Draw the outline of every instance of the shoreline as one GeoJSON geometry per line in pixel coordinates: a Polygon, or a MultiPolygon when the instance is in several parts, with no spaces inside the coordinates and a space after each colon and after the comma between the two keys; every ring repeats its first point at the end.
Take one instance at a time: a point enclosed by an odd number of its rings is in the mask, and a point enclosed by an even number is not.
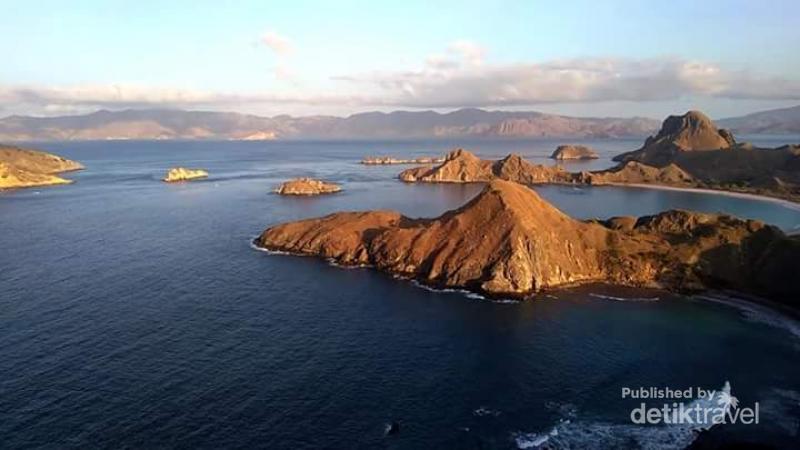
{"type": "Polygon", "coordinates": [[[653,189],[694,193],[705,194],[720,195],[744,199],[763,201],[779,204],[790,209],[800,211],[800,203],[785,199],[758,194],[723,190],[707,188],[698,188],[680,187],[654,184],[632,183],[602,183],[604,184],[589,185],[595,187],[609,186],[620,187],[631,187],[647,189],[653,189]]]}

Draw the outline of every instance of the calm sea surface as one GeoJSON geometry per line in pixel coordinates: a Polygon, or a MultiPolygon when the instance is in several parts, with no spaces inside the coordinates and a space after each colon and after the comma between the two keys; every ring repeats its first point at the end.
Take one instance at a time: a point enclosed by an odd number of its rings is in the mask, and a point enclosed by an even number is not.
{"type": "MultiPolygon", "coordinates": [[[[683,448],[696,438],[691,426],[633,426],[629,414],[642,400],[621,399],[621,388],[655,387],[721,389],[727,380],[742,406],[760,406],[760,425],[718,425],[708,433],[716,439],[769,443],[788,448],[800,440],[800,323],[770,310],[733,299],[690,298],[660,292],[588,286],[525,303],[492,302],[454,292],[434,292],[364,269],[343,270],[311,258],[272,255],[253,249],[249,241],[268,225],[343,210],[390,208],[414,217],[433,216],[463,204],[480,190],[478,185],[406,185],[393,178],[404,166],[365,167],[357,163],[364,155],[431,156],[460,144],[485,157],[501,157],[513,151],[541,163],[560,141],[485,141],[463,142],[82,142],[42,143],[35,146],[82,162],[88,170],[68,175],[74,185],[0,193],[0,448],[212,448],[333,449],[356,448],[683,448]],[[308,175],[342,183],[345,192],[320,198],[284,198],[269,193],[282,179],[308,175]],[[158,180],[175,165],[205,168],[212,174],[206,181],[167,185],[158,180]],[[399,421],[400,433],[386,436],[386,425],[399,421]]],[[[775,203],[706,194],[611,187],[578,189],[550,186],[535,190],[566,212],[580,218],[651,214],[671,207],[720,212],[764,220],[788,230],[800,230],[800,211],[775,203]]],[[[609,167],[611,154],[636,148],[642,139],[587,141],[605,156],[593,162],[567,164],[573,170],[609,167]]],[[[762,146],[786,143],[760,138],[762,146]]]]}

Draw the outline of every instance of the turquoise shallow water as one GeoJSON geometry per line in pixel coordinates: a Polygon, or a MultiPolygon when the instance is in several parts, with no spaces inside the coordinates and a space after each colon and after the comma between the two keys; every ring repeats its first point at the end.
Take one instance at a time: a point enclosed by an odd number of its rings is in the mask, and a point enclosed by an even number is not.
{"type": "MultiPolygon", "coordinates": [[[[77,180],[74,185],[0,194],[0,324],[0,434],[4,447],[83,448],[87,447],[428,448],[608,447],[682,448],[696,437],[684,427],[639,427],[631,425],[628,413],[638,403],[620,397],[622,387],[654,386],[719,388],[728,380],[742,404],[761,403],[762,423],[758,426],[720,426],[714,431],[723,439],[786,445],[797,440],[800,392],[800,334],[797,322],[764,308],[728,299],[721,301],[591,285],[526,303],[495,303],[452,292],[432,292],[366,269],[344,270],[313,259],[271,255],[252,249],[249,240],[269,224],[344,210],[391,208],[412,216],[432,216],[465,203],[481,186],[406,185],[392,178],[402,167],[365,167],[356,163],[364,154],[425,155],[440,153],[455,142],[297,142],[287,143],[171,142],[47,143],[40,146],[83,162],[89,170],[67,175],[77,180]],[[329,197],[294,199],[268,193],[281,179],[307,174],[342,183],[346,191],[329,197]],[[168,167],[178,164],[209,169],[209,180],[169,186],[158,181],[168,167]],[[385,437],[385,425],[394,420],[401,424],[401,433],[385,437]]],[[[566,212],[579,217],[647,214],[673,207],[724,212],[765,220],[790,230],[800,225],[800,212],[773,203],[693,193],[607,187],[577,190],[553,186],[536,190],[566,212]]],[[[462,141],[488,158],[514,151],[542,161],[555,145],[550,141],[462,141]]],[[[606,156],[636,147],[638,141],[592,141],[606,156]]],[[[597,168],[609,165],[608,157],[590,164],[597,168]]]]}

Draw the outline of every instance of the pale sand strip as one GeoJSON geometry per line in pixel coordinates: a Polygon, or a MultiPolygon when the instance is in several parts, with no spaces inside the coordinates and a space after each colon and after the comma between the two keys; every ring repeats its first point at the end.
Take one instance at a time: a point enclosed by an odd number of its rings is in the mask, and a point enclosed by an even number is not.
{"type": "Polygon", "coordinates": [[[605,183],[603,184],[592,185],[599,187],[605,186],[626,187],[633,187],[649,189],[654,189],[685,192],[718,195],[776,203],[787,208],[800,211],[800,203],[778,198],[755,194],[721,190],[702,188],[688,188],[651,184],[629,183],[605,183]]]}

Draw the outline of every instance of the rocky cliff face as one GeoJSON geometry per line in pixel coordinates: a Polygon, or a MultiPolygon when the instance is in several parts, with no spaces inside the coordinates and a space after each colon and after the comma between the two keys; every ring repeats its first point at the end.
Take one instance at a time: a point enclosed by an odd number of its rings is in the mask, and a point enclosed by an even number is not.
{"type": "Polygon", "coordinates": [[[731,148],[735,143],[733,136],[726,130],[717,128],[711,119],[699,111],[690,111],[681,116],[670,116],[665,119],[659,132],[654,136],[648,138],[641,149],[614,157],[616,161],[636,161],[651,165],[660,166],[669,164],[681,153],[687,152],[706,151],[725,149],[731,148]]]}
{"type": "Polygon", "coordinates": [[[82,164],[49,153],[9,146],[0,146],[0,189],[6,189],[63,184],[68,184],[73,181],[59,177],[54,174],[83,169],[82,164]]]}
{"type": "Polygon", "coordinates": [[[411,219],[391,211],[342,213],[269,227],[256,241],[257,245],[269,249],[322,256],[346,265],[371,265],[381,270],[415,278],[431,285],[464,288],[491,295],[522,296],[545,289],[595,281],[627,285],[693,289],[709,287],[732,288],[791,301],[800,291],[798,283],[773,286],[768,283],[784,268],[783,263],[800,256],[797,243],[777,229],[757,221],[741,220],[729,216],[672,211],[641,218],[614,218],[607,221],[580,221],[570,218],[523,185],[495,179],[477,196],[464,206],[433,219],[411,219]],[[763,267],[775,267],[767,272],[763,267]]]}

